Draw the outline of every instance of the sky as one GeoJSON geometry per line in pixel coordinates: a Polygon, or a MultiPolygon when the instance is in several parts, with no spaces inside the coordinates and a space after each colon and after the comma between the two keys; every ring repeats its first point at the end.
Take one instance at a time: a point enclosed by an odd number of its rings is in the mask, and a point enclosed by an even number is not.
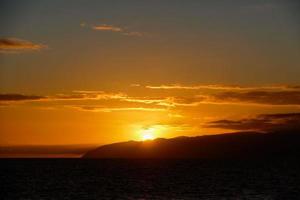
{"type": "Polygon", "coordinates": [[[84,0],[62,1],[30,0],[26,1],[2,0],[0,6],[0,146],[65,145],[97,145],[130,140],[141,140],[149,133],[153,138],[160,137],[170,138],[182,135],[191,136],[239,131],[264,131],[293,126],[300,121],[300,78],[300,3],[296,0],[223,0],[212,0],[208,1],[188,0],[184,1],[174,0],[106,0],[84,0]]]}

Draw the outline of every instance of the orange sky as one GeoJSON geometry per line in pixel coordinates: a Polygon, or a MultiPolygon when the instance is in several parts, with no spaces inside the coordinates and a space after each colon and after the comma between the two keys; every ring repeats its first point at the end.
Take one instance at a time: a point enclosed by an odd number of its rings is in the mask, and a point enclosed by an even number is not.
{"type": "Polygon", "coordinates": [[[67,2],[40,2],[30,1],[23,3],[15,1],[2,1],[0,7],[0,59],[0,146],[31,145],[96,145],[128,140],[141,140],[151,131],[151,137],[174,137],[183,135],[190,136],[248,130],[263,131],[271,125],[288,125],[292,116],[285,116],[278,121],[278,113],[300,113],[300,59],[299,4],[295,1],[253,1],[249,2],[239,1],[229,4],[218,1],[175,1],[171,3],[164,1],[160,3],[149,1],[118,1],[114,3],[99,1],[84,1],[76,0],[71,4],[67,2]]]}
{"type": "Polygon", "coordinates": [[[210,122],[225,119],[237,120],[243,118],[252,118],[260,114],[299,112],[299,89],[286,86],[245,87],[212,85],[153,87],[138,85],[131,85],[126,89],[126,93],[121,91],[115,93],[100,91],[74,91],[70,93],[39,96],[31,96],[11,94],[2,95],[1,120],[1,143],[6,145],[25,144],[49,144],[53,145],[76,144],[102,144],[126,140],[142,140],[141,130],[155,129],[154,133],[155,137],[173,137],[183,135],[194,136],[204,134],[228,132],[236,130],[206,127],[210,122]]]}

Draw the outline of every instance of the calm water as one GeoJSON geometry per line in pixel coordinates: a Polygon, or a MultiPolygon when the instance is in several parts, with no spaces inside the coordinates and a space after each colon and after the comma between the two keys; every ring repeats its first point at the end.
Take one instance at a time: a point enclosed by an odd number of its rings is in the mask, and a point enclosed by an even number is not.
{"type": "Polygon", "coordinates": [[[12,160],[0,160],[1,167],[0,178],[0,199],[300,199],[300,165],[295,161],[288,160],[276,161],[218,161],[196,160],[92,160],[70,159],[30,159],[12,160]]]}

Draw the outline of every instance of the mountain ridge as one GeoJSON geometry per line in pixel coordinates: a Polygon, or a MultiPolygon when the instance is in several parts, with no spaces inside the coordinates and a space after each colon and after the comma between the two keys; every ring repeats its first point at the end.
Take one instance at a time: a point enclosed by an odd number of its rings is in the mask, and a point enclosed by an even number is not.
{"type": "Polygon", "coordinates": [[[81,158],[255,158],[289,156],[300,155],[300,132],[291,130],[292,131],[266,133],[254,132],[243,132],[212,135],[207,135],[191,137],[183,136],[168,139],[162,138],[146,141],[131,141],[115,143],[101,146],[95,149],[89,151],[81,158]]]}

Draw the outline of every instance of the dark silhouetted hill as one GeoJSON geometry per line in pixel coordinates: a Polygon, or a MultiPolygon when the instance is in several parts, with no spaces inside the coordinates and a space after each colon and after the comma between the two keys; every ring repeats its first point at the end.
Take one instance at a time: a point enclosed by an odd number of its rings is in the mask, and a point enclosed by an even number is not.
{"type": "Polygon", "coordinates": [[[264,133],[250,132],[246,132],[204,136],[192,137],[180,137],[169,139],[157,139],[150,141],[131,141],[111,144],[102,146],[86,153],[82,158],[205,158],[209,159],[214,158],[262,158],[287,157],[294,157],[300,155],[300,136],[299,131],[287,131],[283,132],[264,133]]]}

